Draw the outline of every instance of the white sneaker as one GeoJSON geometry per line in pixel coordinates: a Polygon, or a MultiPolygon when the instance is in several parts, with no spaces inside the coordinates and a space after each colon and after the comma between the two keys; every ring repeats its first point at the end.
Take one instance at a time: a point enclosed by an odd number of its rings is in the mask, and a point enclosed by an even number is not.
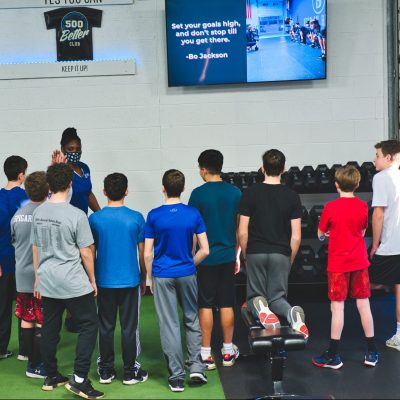
{"type": "Polygon", "coordinates": [[[299,306],[295,306],[290,309],[289,314],[289,322],[293,330],[294,330],[302,334],[306,340],[307,340],[309,336],[309,332],[308,329],[305,324],[305,314],[303,309],[299,306]]]}
{"type": "Polygon", "coordinates": [[[20,354],[18,354],[17,359],[17,360],[22,361],[28,361],[29,357],[28,359],[28,356],[20,354]]]}
{"type": "Polygon", "coordinates": [[[393,348],[399,351],[400,351],[400,335],[395,334],[395,335],[391,336],[393,337],[389,339],[386,341],[386,346],[389,347],[393,348]]]}
{"type": "Polygon", "coordinates": [[[261,296],[258,296],[253,299],[253,305],[257,312],[259,320],[265,329],[280,329],[280,322],[278,318],[269,308],[266,299],[261,296]]]}
{"type": "Polygon", "coordinates": [[[239,357],[240,353],[238,348],[234,343],[233,345],[234,352],[233,354],[224,352],[224,350],[222,347],[221,352],[223,357],[222,358],[222,363],[224,367],[229,367],[234,365],[237,358],[239,357]]]}

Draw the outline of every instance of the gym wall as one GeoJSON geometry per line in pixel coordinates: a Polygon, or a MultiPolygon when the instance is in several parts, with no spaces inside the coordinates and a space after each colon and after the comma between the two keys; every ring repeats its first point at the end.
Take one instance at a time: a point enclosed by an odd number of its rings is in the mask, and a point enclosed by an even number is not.
{"type": "MultiPolygon", "coordinates": [[[[130,37],[130,44],[137,56],[138,72],[137,76],[20,80],[0,81],[0,107],[1,163],[10,154],[18,154],[28,159],[30,171],[46,168],[50,160],[51,151],[59,146],[61,133],[65,127],[76,126],[83,142],[83,159],[91,168],[95,194],[103,206],[102,181],[106,174],[117,171],[127,174],[130,184],[130,193],[126,204],[145,213],[162,202],[161,187],[161,175],[168,168],[180,168],[187,177],[185,202],[193,187],[201,184],[197,168],[197,155],[206,148],[217,148],[225,154],[225,171],[247,171],[259,169],[261,155],[267,148],[276,147],[287,153],[287,166],[315,165],[322,163],[332,164],[354,160],[361,162],[371,160],[374,154],[373,144],[387,137],[386,25],[385,18],[386,0],[328,0],[328,72],[326,81],[262,84],[258,85],[175,88],[167,88],[164,10],[164,0],[135,0],[134,6],[114,6],[115,24],[118,30],[118,15],[131,15],[132,24],[124,29],[130,37]]],[[[13,14],[18,18],[18,9],[13,14]]]]}

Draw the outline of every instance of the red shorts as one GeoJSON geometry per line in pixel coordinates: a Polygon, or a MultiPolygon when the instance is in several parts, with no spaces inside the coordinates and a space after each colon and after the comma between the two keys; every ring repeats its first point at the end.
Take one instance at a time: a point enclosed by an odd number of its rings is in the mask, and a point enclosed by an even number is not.
{"type": "Polygon", "coordinates": [[[331,301],[344,301],[348,298],[348,293],[350,290],[350,297],[356,299],[362,299],[369,298],[371,294],[368,268],[350,272],[328,272],[328,296],[331,301]]]}
{"type": "Polygon", "coordinates": [[[16,309],[15,313],[17,317],[22,320],[28,322],[35,322],[41,325],[43,324],[43,317],[42,300],[34,297],[32,293],[17,293],[16,304],[16,309]]]}

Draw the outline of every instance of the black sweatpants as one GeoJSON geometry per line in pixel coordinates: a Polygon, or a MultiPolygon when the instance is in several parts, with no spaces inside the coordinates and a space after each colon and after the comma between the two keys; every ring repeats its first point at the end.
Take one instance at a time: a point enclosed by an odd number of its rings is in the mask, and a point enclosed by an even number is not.
{"type": "Polygon", "coordinates": [[[12,306],[15,294],[16,287],[15,286],[15,273],[4,273],[0,278],[0,354],[5,354],[7,351],[10,339],[11,332],[12,316],[12,306]]]}
{"type": "Polygon", "coordinates": [[[89,371],[92,354],[96,343],[98,328],[98,320],[96,306],[94,299],[93,292],[86,295],[74,298],[66,299],[58,299],[42,297],[43,311],[43,321],[41,345],[41,350],[43,363],[48,376],[52,377],[56,375],[58,371],[56,353],[58,344],[60,340],[60,332],[62,325],[62,318],[65,308],[73,315],[79,326],[74,367],[74,372],[78,377],[86,378],[89,371]]]}
{"type": "Polygon", "coordinates": [[[138,328],[139,312],[139,286],[132,288],[99,288],[97,297],[99,320],[99,337],[100,359],[99,368],[106,370],[113,370],[115,357],[114,350],[114,335],[116,324],[117,313],[119,312],[121,331],[121,342],[122,356],[125,372],[131,371],[140,352],[140,345],[138,328]]]}

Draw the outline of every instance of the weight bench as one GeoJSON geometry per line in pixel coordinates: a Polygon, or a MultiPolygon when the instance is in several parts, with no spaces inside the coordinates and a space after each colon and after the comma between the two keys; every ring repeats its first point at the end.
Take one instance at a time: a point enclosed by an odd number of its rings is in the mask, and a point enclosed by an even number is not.
{"type": "Polygon", "coordinates": [[[251,350],[256,354],[266,355],[269,359],[271,364],[271,374],[273,386],[273,394],[260,397],[257,399],[271,399],[294,398],[299,398],[304,397],[285,393],[283,389],[283,377],[284,363],[286,358],[285,351],[304,350],[306,343],[305,337],[289,327],[283,327],[276,329],[266,330],[259,322],[258,323],[247,309],[247,305],[245,302],[242,307],[242,316],[245,323],[249,330],[249,334],[248,339],[251,350]]]}

